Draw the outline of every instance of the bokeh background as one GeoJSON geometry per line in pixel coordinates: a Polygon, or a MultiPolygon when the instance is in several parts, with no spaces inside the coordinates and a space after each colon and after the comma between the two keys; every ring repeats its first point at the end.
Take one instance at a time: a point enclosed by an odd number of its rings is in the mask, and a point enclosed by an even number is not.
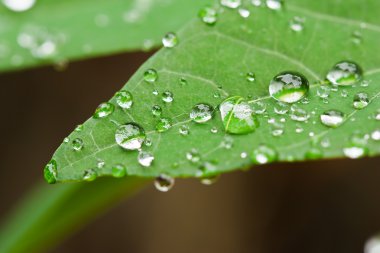
{"type": "MultiPolygon", "coordinates": [[[[360,160],[335,160],[305,163],[279,164],[257,167],[245,172],[239,172],[223,175],[218,182],[211,186],[205,186],[194,180],[177,180],[175,187],[168,193],[157,192],[151,185],[130,199],[119,204],[113,209],[70,237],[60,245],[49,252],[56,253],[97,252],[170,253],[236,252],[285,253],[305,252],[316,253],[362,253],[365,240],[380,230],[380,157],[360,160]]],[[[98,104],[109,99],[129,78],[150,55],[146,53],[131,53],[71,63],[63,70],[49,67],[4,74],[0,74],[0,134],[0,223],[5,220],[12,209],[42,176],[42,169],[62,140],[78,125],[91,115],[98,104]]]]}

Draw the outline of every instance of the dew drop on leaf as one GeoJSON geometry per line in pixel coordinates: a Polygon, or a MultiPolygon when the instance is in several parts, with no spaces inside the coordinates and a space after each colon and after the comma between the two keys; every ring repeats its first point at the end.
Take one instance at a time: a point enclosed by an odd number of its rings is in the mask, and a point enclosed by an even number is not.
{"type": "Polygon", "coordinates": [[[100,168],[104,168],[105,164],[105,161],[99,159],[97,162],[97,168],[102,169],[100,168]]]}
{"type": "Polygon", "coordinates": [[[244,8],[239,8],[238,11],[239,15],[244,18],[248,18],[250,15],[250,11],[248,9],[244,8]]]}
{"type": "Polygon", "coordinates": [[[169,91],[165,91],[165,93],[164,91],[162,95],[162,99],[165,103],[169,103],[173,102],[174,98],[174,97],[173,93],[169,91]]]}
{"type": "Polygon", "coordinates": [[[256,76],[255,73],[252,72],[248,72],[246,75],[246,80],[249,82],[254,82],[256,80],[256,76]]]}
{"type": "Polygon", "coordinates": [[[155,158],[152,153],[145,151],[140,151],[138,155],[138,160],[139,164],[145,167],[150,167],[155,158]]]}
{"type": "Polygon", "coordinates": [[[204,123],[208,121],[212,118],[214,109],[213,108],[211,105],[205,103],[202,103],[195,105],[190,113],[190,119],[197,123],[204,123]]]}
{"type": "Polygon", "coordinates": [[[241,0],[220,0],[221,5],[222,5],[229,8],[234,8],[232,9],[238,8],[241,4],[241,0]]]}
{"type": "Polygon", "coordinates": [[[380,129],[378,129],[374,130],[371,134],[371,136],[372,140],[376,141],[380,141],[380,129]]]}
{"type": "Polygon", "coordinates": [[[210,25],[214,25],[217,21],[217,12],[214,8],[208,7],[203,7],[198,13],[199,18],[206,24],[210,25]]]}
{"type": "Polygon", "coordinates": [[[283,1],[281,0],[266,0],[266,5],[269,9],[274,10],[281,10],[283,6],[283,1]]]}
{"type": "Polygon", "coordinates": [[[361,92],[356,94],[355,95],[353,101],[353,107],[356,109],[362,109],[366,107],[369,103],[369,97],[367,93],[361,92]]]}
{"type": "Polygon", "coordinates": [[[113,166],[112,167],[112,176],[116,178],[121,178],[125,176],[126,174],[126,169],[122,164],[118,164],[113,166]]]}
{"type": "Polygon", "coordinates": [[[186,153],[186,159],[192,163],[197,163],[201,160],[200,155],[197,149],[194,149],[190,150],[190,151],[186,153]]]}
{"type": "Polygon", "coordinates": [[[290,108],[291,110],[290,114],[290,118],[295,121],[301,122],[305,122],[306,121],[310,118],[310,114],[305,110],[301,108],[296,105],[292,105],[290,108]]]}
{"type": "Polygon", "coordinates": [[[262,3],[261,0],[251,0],[252,5],[257,7],[261,6],[262,3]]]}
{"type": "Polygon", "coordinates": [[[78,138],[74,139],[72,142],[72,146],[73,150],[78,151],[82,150],[84,146],[84,143],[82,139],[78,138]]]}
{"type": "Polygon", "coordinates": [[[116,102],[121,108],[126,109],[130,109],[133,103],[133,98],[132,94],[129,91],[123,90],[119,91],[115,94],[116,102]]]}
{"type": "Polygon", "coordinates": [[[368,150],[366,147],[353,145],[350,145],[343,148],[343,152],[344,154],[347,158],[356,159],[366,156],[368,152],[368,150]]]}
{"type": "Polygon", "coordinates": [[[163,174],[161,174],[155,179],[154,184],[155,188],[159,191],[163,192],[167,192],[174,186],[175,182],[174,178],[171,177],[167,175],[163,174]]]}
{"type": "Polygon", "coordinates": [[[218,133],[218,129],[216,127],[212,127],[210,131],[212,132],[210,133],[215,133],[213,134],[218,133]]]}
{"type": "Polygon", "coordinates": [[[344,122],[345,116],[343,112],[336,110],[330,110],[326,111],[320,115],[320,119],[323,125],[330,127],[335,128],[339,126],[344,122]]]}
{"type": "Polygon", "coordinates": [[[36,1],[37,0],[2,0],[2,3],[10,10],[16,12],[21,12],[26,11],[30,9],[35,5],[36,1]]]}
{"type": "Polygon", "coordinates": [[[237,134],[246,134],[254,131],[259,125],[258,121],[251,106],[246,102],[245,102],[243,98],[238,96],[233,96],[235,97],[230,97],[225,100],[221,103],[220,108],[221,118],[223,122],[226,133],[237,134]]]}
{"type": "Polygon", "coordinates": [[[89,170],[85,170],[83,176],[83,180],[86,181],[90,182],[95,180],[97,178],[97,174],[95,170],[93,169],[87,169],[89,170]]]}
{"type": "Polygon", "coordinates": [[[65,137],[63,141],[63,143],[67,144],[68,143],[70,142],[70,138],[69,137],[65,137]]]}
{"type": "Polygon", "coordinates": [[[156,126],[156,130],[159,132],[165,132],[169,130],[172,126],[172,120],[169,118],[160,118],[157,123],[156,126]]]}
{"type": "Polygon", "coordinates": [[[145,71],[143,77],[145,81],[151,83],[155,82],[158,78],[158,74],[156,70],[154,69],[149,69],[145,71]]]}
{"type": "Polygon", "coordinates": [[[305,19],[297,16],[293,17],[290,21],[290,27],[293,31],[297,32],[301,32],[304,29],[304,25],[305,19]]]}
{"type": "Polygon", "coordinates": [[[219,180],[220,176],[221,175],[215,175],[211,176],[203,177],[200,179],[200,182],[204,185],[211,185],[215,183],[219,180]]]}
{"type": "Polygon", "coordinates": [[[93,113],[93,118],[97,119],[102,118],[104,118],[112,114],[113,113],[115,108],[114,105],[108,102],[105,102],[100,104],[95,111],[94,115],[93,113]]]}
{"type": "Polygon", "coordinates": [[[319,97],[324,99],[329,97],[331,89],[329,86],[320,86],[317,90],[317,94],[319,97]]]}
{"type": "Polygon", "coordinates": [[[83,131],[84,127],[81,123],[79,126],[78,124],[74,131],[76,132],[80,132],[83,131]]]}
{"type": "Polygon", "coordinates": [[[174,33],[170,32],[166,34],[165,35],[162,40],[163,46],[167,48],[172,48],[176,46],[177,45],[179,41],[177,35],[174,33]]]}
{"type": "Polygon", "coordinates": [[[289,103],[294,103],[299,101],[306,96],[309,90],[309,83],[307,79],[302,75],[298,73],[289,71],[285,72],[279,74],[272,79],[269,86],[269,92],[272,97],[277,100],[282,102],[289,103]]]}
{"type": "Polygon", "coordinates": [[[188,84],[187,80],[183,77],[182,76],[179,80],[179,83],[183,86],[187,85],[188,84]]]}
{"type": "Polygon", "coordinates": [[[275,103],[274,108],[274,112],[279,115],[283,115],[287,113],[289,110],[289,105],[286,103],[278,101],[278,102],[275,103]]]}
{"type": "Polygon", "coordinates": [[[142,127],[135,123],[130,123],[123,125],[119,126],[115,133],[115,139],[117,144],[121,147],[128,150],[135,150],[140,149],[146,137],[144,129],[142,127]]]}
{"type": "Polygon", "coordinates": [[[185,136],[189,134],[190,133],[189,128],[187,125],[183,125],[179,127],[179,132],[180,134],[185,136]]]}
{"type": "Polygon", "coordinates": [[[340,85],[344,86],[348,85],[352,85],[356,83],[361,80],[363,72],[362,71],[361,67],[357,64],[353,62],[349,61],[342,61],[338,63],[337,63],[328,73],[326,77],[329,82],[334,85],[340,85]]]}
{"type": "Polygon", "coordinates": [[[158,105],[154,105],[151,110],[151,111],[153,115],[158,117],[161,116],[162,112],[162,108],[158,105]]]}
{"type": "Polygon", "coordinates": [[[277,161],[278,157],[277,151],[273,148],[267,145],[263,144],[261,144],[256,149],[255,148],[251,154],[251,158],[254,164],[266,164],[271,163],[277,161]]]}
{"type": "Polygon", "coordinates": [[[52,184],[56,183],[57,179],[58,170],[57,169],[57,164],[55,160],[53,159],[45,166],[44,171],[44,177],[46,181],[50,184],[52,184]]]}

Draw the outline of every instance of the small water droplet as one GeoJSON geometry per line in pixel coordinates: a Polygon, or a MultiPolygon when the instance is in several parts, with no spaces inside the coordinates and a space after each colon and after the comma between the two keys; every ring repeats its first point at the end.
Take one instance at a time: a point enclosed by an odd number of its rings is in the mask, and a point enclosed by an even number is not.
{"type": "Polygon", "coordinates": [[[213,134],[218,133],[218,129],[216,127],[212,127],[210,131],[212,132],[210,133],[215,133],[213,134]]]}
{"type": "Polygon", "coordinates": [[[151,83],[155,82],[158,78],[158,74],[156,70],[154,69],[149,69],[145,71],[143,77],[145,81],[151,83]]]}
{"type": "Polygon", "coordinates": [[[167,175],[163,174],[161,174],[155,179],[154,184],[155,188],[159,191],[163,192],[167,192],[174,186],[175,182],[174,178],[171,177],[167,175]]]}
{"type": "Polygon", "coordinates": [[[159,93],[157,89],[154,89],[152,92],[153,95],[157,96],[159,93]]]}
{"type": "Polygon", "coordinates": [[[238,11],[240,16],[244,18],[248,18],[250,15],[250,11],[248,9],[244,8],[239,8],[238,11]]]}
{"type": "Polygon", "coordinates": [[[380,120],[380,110],[379,108],[375,114],[374,118],[376,119],[374,120],[380,120]]]}
{"type": "Polygon", "coordinates": [[[255,73],[252,72],[248,72],[246,75],[246,80],[249,82],[254,82],[256,80],[256,76],[255,73]]]}
{"type": "Polygon", "coordinates": [[[242,152],[240,155],[241,158],[243,159],[247,158],[248,154],[246,152],[242,152]]]}
{"type": "Polygon", "coordinates": [[[259,125],[258,121],[255,115],[253,110],[247,102],[245,102],[243,98],[238,96],[234,96],[226,99],[221,103],[220,108],[221,117],[225,128],[226,132],[234,134],[246,134],[254,131],[259,125]]]}
{"type": "Polygon", "coordinates": [[[203,177],[200,179],[200,182],[204,185],[211,185],[215,183],[219,180],[220,176],[221,175],[215,175],[211,176],[203,177]]]}
{"type": "Polygon", "coordinates": [[[271,129],[272,135],[276,137],[283,135],[284,131],[284,125],[280,123],[276,122],[272,124],[271,129]]]}
{"type": "Polygon", "coordinates": [[[362,71],[361,67],[357,64],[353,62],[347,61],[343,61],[338,63],[337,63],[328,73],[326,77],[329,82],[334,85],[352,85],[356,83],[361,80],[363,72],[362,71]]]}
{"type": "Polygon", "coordinates": [[[185,135],[184,136],[189,134],[190,133],[189,128],[187,125],[183,125],[179,128],[179,132],[181,135],[185,135]]]}
{"type": "Polygon", "coordinates": [[[186,153],[186,159],[190,161],[192,163],[198,163],[201,159],[200,155],[197,149],[194,149],[190,150],[190,151],[186,153]]]}
{"type": "Polygon", "coordinates": [[[361,92],[356,94],[355,95],[353,101],[353,107],[356,109],[362,109],[366,107],[369,103],[369,97],[367,93],[361,92]]]}
{"type": "Polygon", "coordinates": [[[112,167],[112,176],[116,178],[121,178],[125,176],[126,174],[126,168],[121,164],[117,164],[112,167]]]}
{"type": "Polygon", "coordinates": [[[278,101],[278,102],[275,103],[274,108],[274,112],[279,115],[283,115],[287,113],[289,110],[289,105],[286,103],[278,101]]]}
{"type": "Polygon", "coordinates": [[[251,107],[255,114],[264,114],[266,111],[266,105],[265,103],[261,101],[258,101],[253,103],[252,102],[251,107]]]}
{"type": "Polygon", "coordinates": [[[123,125],[119,126],[117,130],[116,129],[115,137],[116,143],[123,148],[129,150],[133,150],[140,149],[146,137],[144,129],[137,124],[135,123],[130,123],[123,125]]]}
{"type": "Polygon", "coordinates": [[[372,140],[379,141],[380,139],[380,129],[378,129],[374,130],[371,134],[371,136],[372,140]]]}
{"type": "Polygon", "coordinates": [[[44,171],[44,177],[46,181],[50,184],[52,184],[56,183],[57,179],[58,172],[57,165],[56,161],[53,159],[45,166],[44,171]]]}
{"type": "Polygon", "coordinates": [[[292,105],[291,107],[290,118],[295,121],[304,122],[306,121],[310,118],[310,114],[305,110],[301,108],[300,108],[296,105],[292,105]]]}
{"type": "Polygon", "coordinates": [[[123,90],[120,91],[115,94],[116,102],[121,108],[126,109],[130,109],[133,103],[133,98],[132,94],[129,91],[123,90]]]}
{"type": "Polygon", "coordinates": [[[220,98],[221,97],[220,93],[216,91],[215,93],[214,91],[213,97],[216,98],[220,98]]]}
{"type": "Polygon", "coordinates": [[[217,12],[215,9],[208,6],[206,7],[201,9],[198,13],[199,18],[206,24],[210,25],[214,25],[217,21],[217,12]]]}
{"type": "Polygon", "coordinates": [[[102,169],[100,168],[104,168],[105,164],[105,161],[100,159],[97,161],[97,168],[102,169]]]}
{"type": "Polygon", "coordinates": [[[343,97],[347,97],[348,95],[348,91],[346,90],[342,90],[341,93],[342,98],[343,97]]]}
{"type": "Polygon", "coordinates": [[[175,47],[178,43],[179,41],[175,33],[170,32],[168,33],[164,36],[162,40],[163,46],[167,48],[171,48],[175,47]]]}
{"type": "Polygon", "coordinates": [[[87,169],[89,170],[85,170],[83,176],[83,180],[86,181],[90,182],[95,180],[97,178],[97,174],[95,170],[93,169],[87,169]]]}
{"type": "Polygon", "coordinates": [[[104,118],[112,114],[113,113],[115,108],[114,105],[108,102],[105,102],[100,104],[95,111],[94,115],[93,113],[93,118],[97,119],[102,118],[104,118]]]}
{"type": "Polygon", "coordinates": [[[360,85],[362,87],[368,87],[370,83],[370,81],[368,80],[363,80],[360,85]]]}
{"type": "Polygon", "coordinates": [[[63,143],[67,144],[68,143],[70,142],[70,138],[69,137],[65,137],[63,141],[63,143]]]}
{"type": "Polygon", "coordinates": [[[79,132],[83,131],[84,127],[82,124],[81,124],[77,126],[74,131],[79,132]]]}
{"type": "Polygon", "coordinates": [[[197,123],[204,123],[208,121],[212,118],[214,109],[213,108],[211,105],[203,103],[202,103],[195,105],[190,113],[190,119],[197,123]]]}
{"type": "Polygon", "coordinates": [[[221,5],[222,5],[229,8],[234,8],[232,9],[238,8],[241,4],[241,0],[220,0],[221,5]]]}
{"type": "Polygon", "coordinates": [[[152,140],[150,138],[146,138],[144,142],[144,145],[148,147],[150,147],[152,144],[152,140]]]}
{"type": "Polygon", "coordinates": [[[169,118],[160,118],[157,123],[156,126],[156,130],[159,132],[165,132],[169,130],[172,126],[172,120],[169,118]]]}
{"type": "Polygon", "coordinates": [[[265,164],[277,161],[278,157],[277,151],[268,145],[262,144],[252,151],[251,158],[254,164],[265,164]]]}
{"type": "Polygon", "coordinates": [[[330,88],[329,86],[320,86],[317,90],[317,95],[321,98],[328,98],[330,94],[331,89],[330,88]]]}
{"type": "Polygon", "coordinates": [[[162,108],[158,105],[154,105],[151,110],[152,114],[157,117],[161,116],[162,112],[162,108]]]}
{"type": "Polygon", "coordinates": [[[323,125],[330,127],[335,128],[339,126],[344,122],[345,116],[343,112],[335,110],[329,110],[320,115],[320,119],[323,125]]]}
{"type": "Polygon", "coordinates": [[[302,133],[304,131],[303,127],[299,124],[297,124],[296,127],[295,132],[298,133],[302,133]]]}
{"type": "Polygon", "coordinates": [[[84,146],[84,143],[82,139],[78,138],[74,139],[72,142],[72,146],[73,150],[78,151],[82,150],[84,146]]]}
{"type": "Polygon", "coordinates": [[[305,19],[297,16],[293,17],[290,21],[290,27],[293,31],[297,32],[301,32],[304,28],[305,19]]]}
{"type": "Polygon", "coordinates": [[[283,6],[283,1],[281,0],[266,0],[266,5],[269,9],[274,10],[281,10],[283,6]]]}
{"type": "Polygon", "coordinates": [[[180,85],[184,86],[188,84],[187,80],[183,77],[182,76],[179,80],[180,85]]]}
{"type": "Polygon", "coordinates": [[[16,12],[21,12],[26,11],[30,9],[35,5],[36,1],[37,0],[2,0],[2,3],[10,10],[16,12]]]}
{"type": "Polygon", "coordinates": [[[138,160],[139,164],[145,167],[150,167],[155,158],[152,153],[145,151],[140,151],[138,155],[138,160]]]}
{"type": "Polygon", "coordinates": [[[165,91],[165,93],[164,91],[162,95],[162,99],[165,103],[169,103],[173,102],[174,98],[174,97],[173,93],[169,91],[165,91]]]}
{"type": "Polygon", "coordinates": [[[282,102],[289,103],[294,103],[299,101],[306,96],[309,90],[309,83],[307,79],[302,75],[298,73],[294,72],[283,72],[274,77],[271,81],[269,87],[269,92],[272,97],[277,100],[282,102]]]}
{"type": "Polygon", "coordinates": [[[368,152],[368,149],[365,147],[353,145],[349,145],[343,149],[343,152],[345,156],[352,159],[357,159],[366,156],[368,152]]]}
{"type": "Polygon", "coordinates": [[[320,144],[322,144],[320,145],[324,148],[329,148],[331,145],[330,141],[327,137],[323,139],[322,139],[320,144]]]}
{"type": "Polygon", "coordinates": [[[227,136],[226,136],[223,141],[222,140],[221,146],[226,149],[231,149],[233,146],[233,139],[231,137],[227,136]]]}

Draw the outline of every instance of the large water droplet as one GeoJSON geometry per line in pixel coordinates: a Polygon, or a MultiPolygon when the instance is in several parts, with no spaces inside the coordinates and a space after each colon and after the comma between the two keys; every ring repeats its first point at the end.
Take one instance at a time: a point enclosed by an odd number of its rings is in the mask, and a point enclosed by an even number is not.
{"type": "Polygon", "coordinates": [[[55,160],[53,159],[45,166],[44,171],[44,177],[46,181],[50,184],[52,184],[56,183],[57,179],[58,170],[57,169],[57,164],[55,160]]]}
{"type": "Polygon", "coordinates": [[[72,143],[72,147],[75,151],[79,151],[83,149],[84,145],[84,143],[82,139],[78,138],[77,138],[73,140],[72,143]]]}
{"type": "Polygon", "coordinates": [[[162,99],[165,103],[169,103],[173,102],[174,98],[174,97],[173,93],[169,91],[165,91],[165,93],[164,91],[162,95],[162,99]]]}
{"type": "Polygon", "coordinates": [[[139,164],[145,167],[150,167],[155,158],[152,153],[145,151],[140,151],[138,155],[138,160],[139,164]]]}
{"type": "Polygon", "coordinates": [[[140,149],[146,137],[144,129],[137,124],[135,123],[130,123],[123,125],[119,126],[117,130],[116,129],[115,137],[116,143],[123,148],[129,150],[133,150],[140,149]]]}
{"type": "Polygon", "coordinates": [[[238,8],[241,4],[241,0],[222,0],[220,1],[221,5],[222,5],[229,8],[238,8]]]}
{"type": "Polygon", "coordinates": [[[156,125],[156,130],[159,132],[164,132],[169,130],[172,126],[172,120],[169,118],[160,118],[156,125]]]}
{"type": "Polygon", "coordinates": [[[35,4],[36,0],[2,0],[3,4],[9,9],[16,12],[21,12],[26,11],[32,8],[35,4]]]}
{"type": "Polygon", "coordinates": [[[168,33],[164,36],[162,40],[163,46],[167,48],[171,48],[175,47],[178,43],[179,41],[175,33],[170,32],[168,33]]]}
{"type": "Polygon", "coordinates": [[[258,120],[254,114],[253,110],[247,102],[245,102],[243,98],[238,96],[234,96],[226,99],[221,103],[220,108],[221,117],[225,128],[226,132],[234,134],[244,134],[252,132],[259,126],[258,120]]]}
{"type": "Polygon", "coordinates": [[[356,109],[362,109],[366,107],[369,103],[369,97],[367,93],[361,92],[356,94],[355,95],[353,101],[353,107],[356,109]]]}
{"type": "Polygon", "coordinates": [[[269,88],[269,92],[271,96],[275,99],[279,101],[288,103],[292,103],[300,101],[304,97],[305,97],[308,92],[309,88],[309,83],[307,79],[302,75],[298,73],[294,72],[283,72],[274,77],[270,83],[269,88]]]}
{"type": "Polygon", "coordinates": [[[283,6],[283,1],[281,0],[266,0],[266,5],[269,9],[276,10],[281,10],[283,6]]]}
{"type": "Polygon", "coordinates": [[[357,64],[353,62],[347,61],[343,61],[338,63],[328,72],[328,73],[326,77],[328,81],[330,81],[331,84],[336,85],[352,85],[356,83],[361,80],[363,72],[362,71],[361,67],[357,64]]]}
{"type": "Polygon", "coordinates": [[[213,108],[211,105],[203,103],[202,103],[195,105],[190,113],[190,119],[197,123],[203,123],[208,121],[212,118],[214,109],[213,108]]]}
{"type": "Polygon", "coordinates": [[[354,145],[348,145],[350,146],[346,146],[343,150],[345,156],[352,159],[357,159],[366,156],[368,152],[368,150],[366,147],[354,145]]]}
{"type": "Polygon", "coordinates": [[[89,170],[85,170],[83,176],[83,180],[86,181],[90,182],[95,180],[97,178],[97,174],[95,170],[93,169],[87,169],[89,170]]]}
{"type": "Polygon", "coordinates": [[[154,184],[155,188],[158,190],[162,192],[166,192],[168,191],[174,186],[175,182],[174,178],[171,177],[167,175],[163,174],[161,174],[155,179],[154,184]]]}
{"type": "Polygon", "coordinates": [[[158,74],[156,70],[154,69],[149,69],[144,72],[144,76],[143,76],[145,81],[151,83],[155,82],[158,78],[158,74]]]}
{"type": "Polygon", "coordinates": [[[276,150],[273,148],[267,145],[262,144],[252,151],[251,158],[254,164],[265,164],[269,163],[274,162],[278,159],[278,155],[276,150]]]}
{"type": "Polygon", "coordinates": [[[107,102],[100,104],[95,111],[94,115],[93,113],[93,118],[97,119],[102,118],[104,118],[112,114],[113,113],[115,108],[114,105],[108,102],[107,102]]]}
{"type": "Polygon", "coordinates": [[[204,23],[208,24],[209,25],[213,25],[216,23],[217,19],[217,12],[214,8],[208,7],[204,7],[206,8],[202,8],[199,12],[198,15],[204,23]]]}
{"type": "Polygon", "coordinates": [[[344,122],[345,116],[343,112],[335,110],[329,110],[320,115],[320,119],[323,125],[330,127],[335,128],[339,126],[344,122]]]}
{"type": "Polygon", "coordinates": [[[121,108],[126,109],[130,109],[133,103],[133,98],[132,94],[129,91],[123,90],[120,91],[115,94],[116,102],[121,108]]]}
{"type": "Polygon", "coordinates": [[[112,176],[116,178],[121,178],[125,176],[126,174],[126,170],[125,166],[124,166],[121,164],[117,164],[112,167],[112,176]]]}

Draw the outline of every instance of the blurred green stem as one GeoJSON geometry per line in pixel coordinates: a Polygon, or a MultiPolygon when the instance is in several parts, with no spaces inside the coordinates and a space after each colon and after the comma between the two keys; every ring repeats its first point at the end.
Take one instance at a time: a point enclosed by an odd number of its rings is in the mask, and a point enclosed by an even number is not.
{"type": "Polygon", "coordinates": [[[48,249],[57,244],[74,231],[82,227],[100,214],[111,208],[116,203],[122,199],[130,196],[142,187],[149,180],[133,177],[122,179],[103,178],[91,183],[81,183],[54,185],[49,185],[45,183],[38,183],[35,187],[17,207],[10,217],[8,218],[0,229],[0,253],[39,252],[48,249]]]}

